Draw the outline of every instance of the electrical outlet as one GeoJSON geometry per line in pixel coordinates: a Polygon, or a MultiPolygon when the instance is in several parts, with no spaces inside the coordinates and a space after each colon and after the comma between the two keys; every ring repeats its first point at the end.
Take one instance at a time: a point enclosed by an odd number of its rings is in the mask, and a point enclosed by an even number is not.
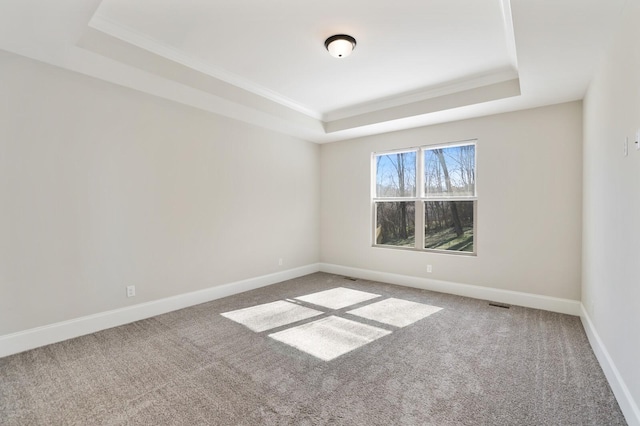
{"type": "Polygon", "coordinates": [[[625,137],[625,139],[623,143],[623,155],[626,157],[628,154],[628,137],[625,137]]]}
{"type": "Polygon", "coordinates": [[[283,258],[279,258],[278,261],[278,266],[283,266],[283,258]]]}
{"type": "Polygon", "coordinates": [[[133,285],[129,286],[127,286],[127,297],[134,297],[136,294],[135,290],[135,286],[133,285]]]}
{"type": "Polygon", "coordinates": [[[432,273],[432,265],[427,265],[427,273],[432,273]]]}

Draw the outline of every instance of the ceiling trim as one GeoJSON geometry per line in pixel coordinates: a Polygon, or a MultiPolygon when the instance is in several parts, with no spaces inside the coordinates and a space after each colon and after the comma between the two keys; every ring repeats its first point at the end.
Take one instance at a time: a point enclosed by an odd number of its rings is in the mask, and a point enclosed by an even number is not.
{"type": "Polygon", "coordinates": [[[323,122],[331,122],[400,106],[473,89],[507,81],[511,80],[518,79],[518,73],[511,67],[465,78],[435,86],[403,94],[382,99],[378,99],[354,106],[344,108],[330,112],[324,115],[323,122]]]}
{"type": "Polygon", "coordinates": [[[225,100],[223,109],[215,108],[215,112],[238,118],[237,114],[229,114],[230,102],[238,106],[242,105],[245,112],[247,107],[255,112],[245,117],[243,120],[264,126],[264,117],[272,117],[270,128],[275,127],[286,133],[302,136],[306,139],[317,141],[335,138],[339,135],[352,130],[368,128],[377,123],[388,123],[408,118],[518,95],[519,91],[519,81],[514,70],[510,68],[502,71],[463,80],[429,90],[369,104],[367,109],[358,114],[329,121],[321,121],[279,104],[275,104],[271,101],[259,95],[182,64],[94,28],[89,28],[78,42],[77,46],[115,61],[189,87],[213,96],[220,100],[225,100]],[[284,119],[289,126],[283,126],[284,119]]]}
{"type": "Polygon", "coordinates": [[[515,34],[513,22],[513,18],[511,6],[511,0],[502,0],[501,5],[502,6],[503,18],[507,51],[510,59],[511,64],[515,70],[518,70],[518,65],[516,45],[515,34]]]}
{"type": "MultiPolygon", "coordinates": [[[[203,96],[211,96],[210,105],[212,106],[223,99],[226,106],[228,102],[241,106],[244,111],[252,110],[261,115],[265,114],[279,121],[284,120],[304,133],[315,132],[324,132],[320,121],[280,104],[274,102],[259,95],[164,57],[92,28],[88,28],[78,41],[76,46],[84,51],[93,53],[112,60],[117,64],[128,66],[170,83],[177,83],[186,88],[194,89],[203,96]]],[[[249,114],[244,120],[251,123],[254,118],[253,114],[249,114]]],[[[158,84],[155,89],[165,91],[164,84],[158,84]]],[[[171,89],[172,98],[175,94],[175,89],[171,89]]]]}
{"type": "Polygon", "coordinates": [[[105,34],[142,49],[250,92],[324,123],[328,123],[379,111],[388,110],[404,105],[417,103],[425,100],[494,84],[518,78],[516,51],[510,0],[501,0],[505,33],[505,40],[512,68],[505,68],[443,84],[420,89],[407,93],[343,108],[325,113],[313,110],[289,98],[239,76],[222,68],[208,64],[176,48],[120,23],[97,11],[88,23],[89,27],[105,34]]]}
{"type": "Polygon", "coordinates": [[[118,22],[96,11],[88,24],[89,27],[170,60],[256,94],[318,120],[323,119],[321,114],[288,98],[221,68],[203,62],[189,55],[174,47],[148,36],[118,22]]]}
{"type": "Polygon", "coordinates": [[[521,94],[520,87],[520,82],[518,78],[507,81],[478,87],[412,103],[401,105],[356,116],[323,123],[325,132],[331,133],[379,123],[442,111],[502,99],[518,96],[521,94]]]}

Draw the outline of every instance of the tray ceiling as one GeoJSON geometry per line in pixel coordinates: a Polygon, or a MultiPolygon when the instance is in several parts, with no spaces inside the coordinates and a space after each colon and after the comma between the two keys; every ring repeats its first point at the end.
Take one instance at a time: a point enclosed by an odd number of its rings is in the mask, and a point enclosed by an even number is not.
{"type": "Polygon", "coordinates": [[[567,0],[560,2],[549,0],[451,0],[345,1],[326,0],[322,2],[235,0],[102,0],[29,1],[0,4],[0,48],[190,105],[317,142],[325,142],[453,120],[581,99],[624,1],[567,0]],[[351,57],[336,60],[327,53],[322,42],[335,33],[351,34],[359,42],[351,57]]]}

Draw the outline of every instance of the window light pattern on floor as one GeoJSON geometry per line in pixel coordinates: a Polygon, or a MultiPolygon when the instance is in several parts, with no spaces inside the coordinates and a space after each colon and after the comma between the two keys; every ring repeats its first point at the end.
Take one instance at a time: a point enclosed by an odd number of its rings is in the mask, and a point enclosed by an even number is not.
{"type": "Polygon", "coordinates": [[[331,315],[269,334],[270,338],[286,344],[322,360],[329,361],[392,333],[389,327],[400,328],[407,326],[438,312],[443,308],[395,298],[382,299],[346,312],[340,310],[349,306],[360,305],[383,296],[347,288],[340,287],[281,301],[273,302],[220,314],[257,332],[260,332],[286,326],[325,314],[331,315]],[[354,320],[355,316],[379,323],[383,327],[378,327],[354,320]],[[300,301],[324,308],[324,311],[302,306],[300,301]]]}
{"type": "Polygon", "coordinates": [[[332,309],[339,309],[379,297],[380,295],[342,287],[332,289],[303,296],[296,297],[297,300],[332,309]]]}
{"type": "Polygon", "coordinates": [[[285,301],[278,301],[270,303],[264,304],[220,314],[223,316],[244,325],[255,332],[261,332],[289,324],[323,314],[323,312],[285,301]]]}
{"type": "Polygon", "coordinates": [[[390,331],[335,316],[325,318],[268,335],[272,338],[301,350],[325,361],[329,361],[339,356],[358,348],[392,332],[390,331]]]}
{"type": "Polygon", "coordinates": [[[354,310],[348,311],[347,313],[386,324],[398,327],[403,327],[411,324],[441,310],[441,308],[420,303],[393,298],[389,298],[354,310]]]}

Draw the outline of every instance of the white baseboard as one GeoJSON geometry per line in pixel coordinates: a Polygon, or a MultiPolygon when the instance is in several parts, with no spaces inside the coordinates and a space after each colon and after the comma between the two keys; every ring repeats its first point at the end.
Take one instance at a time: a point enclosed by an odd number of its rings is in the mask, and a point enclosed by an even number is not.
{"type": "Polygon", "coordinates": [[[580,315],[580,301],[565,299],[486,287],[430,279],[349,267],[334,264],[320,263],[320,271],[324,272],[393,284],[458,295],[467,297],[544,310],[578,316],[580,315]]]}
{"type": "Polygon", "coordinates": [[[27,350],[81,336],[176,310],[199,304],[291,279],[314,273],[319,271],[319,264],[311,264],[305,266],[200,290],[153,301],[73,319],[22,331],[6,335],[0,336],[0,358],[27,350]]]}
{"type": "Polygon", "coordinates": [[[586,333],[592,348],[604,372],[621,409],[629,426],[640,426],[640,410],[633,398],[620,373],[614,363],[583,305],[581,303],[581,320],[586,333]]]}

